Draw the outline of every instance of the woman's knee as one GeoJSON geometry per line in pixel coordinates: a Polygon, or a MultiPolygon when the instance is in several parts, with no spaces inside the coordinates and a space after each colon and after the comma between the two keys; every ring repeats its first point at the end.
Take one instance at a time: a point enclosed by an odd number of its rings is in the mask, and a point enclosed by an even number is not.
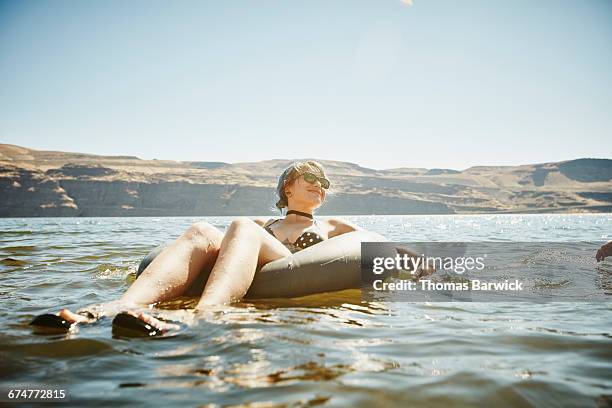
{"type": "Polygon", "coordinates": [[[228,233],[233,235],[239,233],[246,233],[248,234],[253,232],[257,228],[262,228],[256,223],[247,217],[236,217],[230,224],[228,228],[228,233]]]}
{"type": "Polygon", "coordinates": [[[247,217],[237,217],[231,222],[230,227],[231,228],[251,228],[254,226],[258,226],[254,221],[247,217]]]}
{"type": "Polygon", "coordinates": [[[203,221],[195,223],[188,228],[183,235],[183,238],[193,241],[200,241],[205,240],[218,247],[224,235],[218,229],[207,222],[203,221]]]}

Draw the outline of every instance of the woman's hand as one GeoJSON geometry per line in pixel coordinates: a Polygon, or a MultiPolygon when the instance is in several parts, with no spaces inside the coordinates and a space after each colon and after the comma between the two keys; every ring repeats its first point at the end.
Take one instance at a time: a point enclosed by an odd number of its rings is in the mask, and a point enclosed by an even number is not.
{"type": "Polygon", "coordinates": [[[340,218],[331,218],[326,221],[334,228],[329,232],[329,238],[351,232],[363,230],[364,229],[354,224],[340,218]]]}
{"type": "MultiPolygon", "coordinates": [[[[427,276],[432,275],[436,271],[435,268],[427,265],[420,265],[416,271],[412,271],[412,276],[413,274],[414,279],[420,279],[427,276]]],[[[417,258],[420,256],[410,249],[406,247],[402,246],[396,246],[396,250],[398,254],[402,256],[406,255],[412,258],[417,258]]]]}

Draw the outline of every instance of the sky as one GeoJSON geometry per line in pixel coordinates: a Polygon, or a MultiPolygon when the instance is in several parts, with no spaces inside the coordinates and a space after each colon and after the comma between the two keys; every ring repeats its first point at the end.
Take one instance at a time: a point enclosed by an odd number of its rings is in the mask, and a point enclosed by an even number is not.
{"type": "Polygon", "coordinates": [[[40,149],[175,160],[236,162],[304,158],[346,161],[377,169],[412,167],[464,169],[476,165],[514,165],[556,161],[587,157],[612,158],[612,0],[469,0],[342,0],[112,1],[0,1],[0,142],[40,149]]]}

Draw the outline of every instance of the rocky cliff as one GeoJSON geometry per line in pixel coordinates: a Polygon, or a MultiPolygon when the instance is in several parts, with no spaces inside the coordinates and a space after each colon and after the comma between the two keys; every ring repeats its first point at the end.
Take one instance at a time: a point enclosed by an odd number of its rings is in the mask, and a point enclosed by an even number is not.
{"type": "MultiPolygon", "coordinates": [[[[40,151],[12,145],[0,144],[0,217],[56,216],[155,216],[188,215],[263,215],[273,213],[274,189],[278,175],[292,160],[274,160],[251,163],[187,162],[144,160],[129,156],[100,156],[75,153],[40,151]]],[[[612,159],[578,159],[564,162],[502,167],[475,167],[464,170],[403,168],[382,170],[368,169],[352,163],[322,160],[334,185],[320,214],[432,214],[500,212],[610,212],[612,208],[612,159]]]]}

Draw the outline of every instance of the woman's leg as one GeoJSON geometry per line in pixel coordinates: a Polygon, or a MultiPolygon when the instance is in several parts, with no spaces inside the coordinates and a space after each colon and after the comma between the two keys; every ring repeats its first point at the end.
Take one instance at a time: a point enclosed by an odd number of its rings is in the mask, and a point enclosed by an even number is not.
{"type": "Polygon", "coordinates": [[[120,299],[125,304],[150,304],[172,299],[181,296],[203,270],[210,269],[216,260],[223,237],[223,233],[219,230],[206,222],[200,222],[193,225],[178,239],[158,255],[131,286],[120,299]]]}
{"type": "MultiPolygon", "coordinates": [[[[219,230],[206,222],[198,222],[190,227],[184,234],[160,253],[143,272],[116,303],[118,307],[150,304],[172,299],[182,295],[196,279],[200,273],[209,273],[217,258],[223,237],[223,233],[219,230]]],[[[63,308],[59,315],[70,321],[84,322],[90,319],[63,308]]]]}
{"type": "Polygon", "coordinates": [[[196,308],[202,309],[209,305],[220,304],[240,299],[245,295],[251,284],[258,266],[291,255],[290,251],[279,241],[253,221],[247,218],[238,218],[231,223],[221,243],[217,259],[206,284],[200,300],[196,308]]]}

